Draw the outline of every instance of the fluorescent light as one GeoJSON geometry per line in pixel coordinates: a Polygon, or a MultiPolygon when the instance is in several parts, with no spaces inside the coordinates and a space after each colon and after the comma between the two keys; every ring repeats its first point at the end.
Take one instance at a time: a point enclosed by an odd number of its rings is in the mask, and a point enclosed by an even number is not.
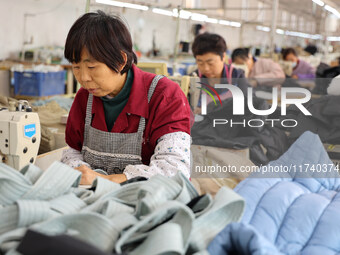
{"type": "Polygon", "coordinates": [[[206,20],[205,21],[209,23],[212,23],[217,24],[218,22],[218,20],[213,18],[206,18],[206,20]]]}
{"type": "Polygon", "coordinates": [[[311,35],[304,33],[292,31],[286,31],[286,34],[292,36],[300,37],[305,38],[310,38],[311,35]]]}
{"type": "Polygon", "coordinates": [[[147,6],[141,5],[128,3],[124,3],[125,5],[125,7],[129,8],[142,10],[146,11],[150,8],[147,6]]]}
{"type": "Polygon", "coordinates": [[[201,22],[207,21],[205,20],[209,17],[206,15],[196,13],[192,13],[191,18],[192,20],[197,21],[203,21],[201,22]]]}
{"type": "Polygon", "coordinates": [[[222,25],[237,27],[241,27],[241,23],[237,22],[230,21],[224,20],[219,20],[219,21],[218,23],[222,25]]]}
{"type": "Polygon", "coordinates": [[[270,31],[270,28],[268,27],[260,26],[256,26],[256,29],[261,31],[268,32],[270,31]]]}
{"type": "Polygon", "coordinates": [[[327,6],[326,4],[324,8],[328,11],[332,13],[337,17],[340,18],[340,13],[334,8],[328,5],[327,6]]]}
{"type": "Polygon", "coordinates": [[[241,23],[237,22],[230,22],[230,26],[237,27],[241,27],[241,23]]]}
{"type": "Polygon", "coordinates": [[[321,35],[317,34],[314,35],[305,33],[298,32],[292,31],[286,31],[285,33],[286,35],[300,37],[305,38],[312,39],[316,40],[324,38],[321,35]]]}
{"type": "MultiPolygon", "coordinates": [[[[219,20],[214,18],[210,18],[206,15],[205,15],[198,13],[193,13],[188,11],[182,10],[180,10],[180,18],[187,19],[191,18],[192,20],[197,21],[206,22],[216,24],[226,25],[229,26],[240,27],[242,23],[223,20],[219,20]]],[[[171,11],[170,11],[163,9],[158,8],[154,8],[153,7],[152,12],[163,15],[170,16],[178,17],[178,9],[176,8],[171,11]]],[[[98,2],[110,2],[110,3],[114,2],[115,4],[118,3],[120,7],[125,7],[125,3],[113,1],[103,0],[95,0],[98,2]]]]}
{"type": "Polygon", "coordinates": [[[173,12],[171,11],[166,10],[157,8],[153,8],[152,11],[153,12],[157,14],[158,14],[169,16],[173,16],[173,12]]]}
{"type": "Polygon", "coordinates": [[[312,38],[310,39],[318,40],[322,40],[323,38],[323,36],[319,34],[316,34],[311,36],[312,38]]]}
{"type": "Polygon", "coordinates": [[[319,0],[312,0],[312,1],[322,7],[326,4],[322,1],[320,0],[319,0]]]}
{"type": "MultiPolygon", "coordinates": [[[[206,15],[205,15],[198,13],[193,13],[188,11],[182,10],[180,10],[180,18],[187,19],[191,18],[192,20],[197,21],[206,22],[216,24],[226,25],[229,26],[240,27],[242,23],[223,20],[219,20],[214,18],[210,18],[206,15]]],[[[171,11],[165,10],[166,9],[154,8],[153,7],[152,12],[162,15],[178,17],[178,9],[176,9],[176,8],[171,11]]],[[[125,7],[125,3],[119,2],[118,1],[120,7],[125,7]]],[[[95,0],[98,2],[103,1],[101,2],[106,2],[109,0],[95,0]]],[[[110,3],[114,2],[116,5],[117,1],[109,1],[110,3]]]]}
{"type": "MultiPolygon", "coordinates": [[[[191,17],[192,13],[188,11],[182,10],[180,12],[180,18],[185,19],[189,19],[191,17]]],[[[178,9],[173,9],[173,15],[174,17],[178,17],[178,9]]]]}
{"type": "Polygon", "coordinates": [[[327,37],[327,40],[330,41],[340,41],[340,37],[336,37],[332,36],[333,37],[327,37]]]}
{"type": "Polygon", "coordinates": [[[230,21],[224,20],[219,20],[219,24],[224,25],[230,26],[230,21]]]}
{"type": "Polygon", "coordinates": [[[105,4],[119,7],[123,7],[135,9],[147,11],[149,8],[150,7],[142,5],[136,4],[126,3],[117,1],[103,0],[96,0],[97,3],[105,4]]]}
{"type": "Polygon", "coordinates": [[[338,12],[332,7],[328,5],[327,4],[324,8],[328,11],[334,13],[338,12]]]}
{"type": "Polygon", "coordinates": [[[284,30],[280,29],[276,29],[276,33],[278,34],[282,34],[283,35],[285,33],[284,30]]]}
{"type": "Polygon", "coordinates": [[[183,10],[181,10],[180,13],[180,18],[187,19],[189,19],[192,14],[191,12],[183,10]]]}

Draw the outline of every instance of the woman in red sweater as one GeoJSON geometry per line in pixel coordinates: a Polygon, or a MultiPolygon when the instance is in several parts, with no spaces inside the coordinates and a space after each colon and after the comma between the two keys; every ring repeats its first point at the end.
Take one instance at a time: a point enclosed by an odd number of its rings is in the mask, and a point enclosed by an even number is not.
{"type": "Polygon", "coordinates": [[[95,13],[88,13],[79,18],[72,26],[67,37],[64,55],[72,63],[73,73],[82,87],[77,93],[69,114],[66,130],[66,141],[69,147],[63,154],[61,161],[82,172],[81,184],[91,184],[96,177],[100,176],[119,183],[136,176],[150,177],[155,174],[171,176],[181,170],[188,178],[190,170],[190,108],[185,96],[177,84],[164,77],[145,72],[136,67],[137,59],[133,51],[130,33],[122,21],[117,17],[110,16],[101,11],[95,13]]]}

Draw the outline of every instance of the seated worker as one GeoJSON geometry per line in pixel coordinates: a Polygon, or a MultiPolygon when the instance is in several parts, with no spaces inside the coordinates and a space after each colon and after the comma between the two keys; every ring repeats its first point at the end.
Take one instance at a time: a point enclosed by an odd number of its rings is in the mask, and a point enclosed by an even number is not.
{"type": "MultiPolygon", "coordinates": [[[[249,86],[243,78],[245,78],[243,70],[237,69],[231,65],[227,65],[225,61],[226,57],[227,46],[225,40],[218,34],[205,33],[197,36],[192,45],[192,51],[196,61],[198,69],[194,71],[192,75],[201,77],[202,84],[206,82],[212,87],[216,84],[232,84],[239,87],[243,91],[246,96],[247,94],[247,89],[249,86]]],[[[230,93],[228,95],[228,89],[215,89],[222,101],[223,100],[229,97],[230,93]]],[[[201,113],[201,92],[200,94],[198,104],[194,111],[196,115],[201,113]]],[[[210,97],[207,98],[207,103],[209,103],[210,97]]],[[[216,95],[213,96],[217,99],[216,95]]]]}
{"type": "Polygon", "coordinates": [[[311,65],[304,61],[298,58],[296,51],[292,48],[283,49],[282,56],[285,61],[289,61],[293,63],[293,71],[291,77],[295,79],[311,79],[315,78],[315,74],[316,70],[311,65]]]}
{"type": "Polygon", "coordinates": [[[249,53],[249,49],[245,48],[238,48],[233,51],[232,56],[232,62],[238,65],[247,65],[249,72],[248,78],[252,78],[249,81],[250,85],[254,87],[261,86],[278,86],[284,82],[285,78],[285,74],[280,65],[276,63],[271,59],[259,58],[255,58],[249,53]]]}
{"type": "Polygon", "coordinates": [[[190,160],[190,106],[185,96],[179,86],[165,77],[145,72],[136,67],[137,59],[133,51],[131,36],[125,24],[117,17],[110,16],[101,11],[85,14],[74,23],[69,32],[66,41],[64,55],[72,64],[73,72],[82,88],[77,93],[70,111],[66,128],[66,141],[70,148],[63,153],[62,162],[82,172],[81,184],[91,184],[96,177],[100,176],[118,183],[137,176],[150,177],[156,174],[161,174],[165,176],[174,176],[178,170],[189,178],[190,160]],[[102,169],[107,175],[98,173],[96,169],[102,169]]]}

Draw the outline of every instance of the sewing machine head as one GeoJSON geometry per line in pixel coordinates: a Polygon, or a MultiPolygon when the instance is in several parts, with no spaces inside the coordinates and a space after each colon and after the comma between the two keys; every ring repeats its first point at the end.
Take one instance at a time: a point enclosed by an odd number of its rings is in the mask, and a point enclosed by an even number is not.
{"type": "Polygon", "coordinates": [[[9,110],[4,108],[0,109],[0,162],[4,163],[18,170],[22,169],[26,165],[30,163],[34,164],[39,149],[41,134],[39,117],[37,113],[33,113],[27,102],[28,101],[19,101],[20,103],[10,102],[9,110]]]}

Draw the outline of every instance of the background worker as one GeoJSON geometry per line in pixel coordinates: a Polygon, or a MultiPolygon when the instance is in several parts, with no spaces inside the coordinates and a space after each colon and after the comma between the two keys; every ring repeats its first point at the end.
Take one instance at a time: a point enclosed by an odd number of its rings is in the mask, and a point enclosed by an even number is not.
{"type": "Polygon", "coordinates": [[[258,58],[253,57],[249,52],[249,48],[238,48],[233,51],[232,56],[232,62],[238,65],[247,65],[249,72],[248,78],[252,78],[249,81],[250,85],[254,87],[261,86],[278,86],[284,82],[285,78],[285,74],[279,64],[275,63],[272,59],[258,58]]]}
{"type": "MultiPolygon", "coordinates": [[[[192,51],[196,61],[198,69],[192,74],[201,78],[202,83],[208,83],[212,88],[216,84],[232,84],[239,87],[244,93],[246,96],[248,85],[244,78],[245,78],[243,70],[235,68],[231,65],[226,64],[226,56],[227,46],[223,37],[217,34],[207,33],[197,35],[192,45],[192,51]]],[[[220,96],[221,100],[225,100],[226,98],[230,97],[230,93],[228,94],[229,89],[215,89],[220,96]]],[[[198,103],[195,109],[195,114],[201,114],[201,92],[198,103]]],[[[211,101],[209,96],[207,102],[211,101]]]]}
{"type": "Polygon", "coordinates": [[[316,70],[309,64],[303,60],[299,59],[297,54],[295,50],[292,48],[283,49],[282,56],[285,61],[289,61],[292,62],[293,67],[293,71],[291,77],[295,79],[311,79],[315,78],[315,74],[316,70]]]}

